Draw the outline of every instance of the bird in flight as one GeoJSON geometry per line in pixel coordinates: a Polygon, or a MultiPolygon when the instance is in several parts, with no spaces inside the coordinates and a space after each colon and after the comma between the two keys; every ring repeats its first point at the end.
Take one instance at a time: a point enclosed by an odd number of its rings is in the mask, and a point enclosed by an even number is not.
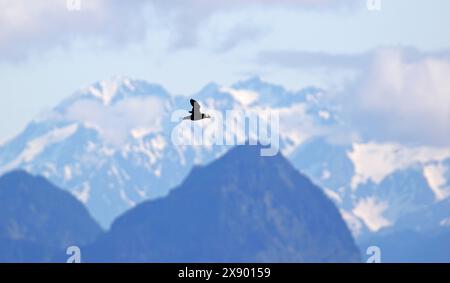
{"type": "Polygon", "coordinates": [[[192,99],[190,99],[190,103],[192,106],[192,110],[188,112],[192,114],[191,115],[184,117],[183,120],[190,120],[194,121],[201,120],[207,118],[211,118],[211,116],[200,112],[200,105],[196,100],[192,99]]]}

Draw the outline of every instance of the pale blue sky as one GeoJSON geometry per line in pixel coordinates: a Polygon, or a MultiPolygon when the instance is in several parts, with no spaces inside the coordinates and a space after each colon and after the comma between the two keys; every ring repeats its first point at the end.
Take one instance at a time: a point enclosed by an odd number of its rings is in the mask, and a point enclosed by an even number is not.
{"type": "MultiPolygon", "coordinates": [[[[64,36],[64,29],[47,28],[62,20],[57,17],[30,17],[29,25],[43,27],[30,33],[25,26],[6,25],[10,16],[0,11],[0,24],[4,30],[0,35],[0,91],[0,142],[20,132],[27,123],[42,111],[52,107],[77,89],[98,80],[106,79],[116,75],[123,75],[162,84],[171,92],[188,94],[197,91],[211,80],[226,85],[256,74],[269,81],[282,84],[289,88],[297,88],[312,84],[333,88],[340,80],[339,74],[324,70],[286,67],[281,64],[262,63],[258,55],[268,51],[320,52],[337,55],[357,55],[372,51],[379,47],[413,47],[425,53],[450,49],[450,0],[382,0],[382,9],[378,12],[370,12],[365,7],[365,0],[361,0],[356,8],[307,9],[300,4],[278,5],[251,5],[243,8],[217,5],[206,12],[202,9],[189,11],[188,17],[204,17],[204,20],[189,19],[185,26],[171,23],[172,17],[163,13],[148,12],[155,18],[145,19],[145,36],[119,38],[120,44],[102,40],[102,33],[115,33],[104,26],[99,29],[95,43],[89,30],[85,32],[90,36],[83,37],[85,26],[80,27],[80,32],[76,32],[76,27],[71,27],[72,34],[62,43],[58,40],[64,36]],[[181,34],[192,39],[186,46],[172,44],[181,34]],[[20,51],[9,57],[9,51],[16,48],[20,51]],[[49,24],[40,23],[48,20],[49,24]]],[[[60,18],[78,17],[86,11],[68,12],[60,5],[61,11],[52,8],[52,13],[60,13],[60,18]]],[[[112,9],[112,16],[134,17],[132,8],[129,16],[112,9]]],[[[16,18],[33,13],[22,7],[16,18]]],[[[0,0],[4,12],[12,2],[8,0],[0,0]]]]}

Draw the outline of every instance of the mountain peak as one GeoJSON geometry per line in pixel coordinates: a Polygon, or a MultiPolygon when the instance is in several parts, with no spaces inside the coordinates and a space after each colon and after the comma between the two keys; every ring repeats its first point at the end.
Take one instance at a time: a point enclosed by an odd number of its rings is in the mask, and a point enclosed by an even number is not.
{"type": "Polygon", "coordinates": [[[199,92],[206,92],[215,91],[220,88],[220,85],[218,83],[211,81],[213,82],[210,82],[204,86],[203,86],[199,92]]]}
{"type": "Polygon", "coordinates": [[[63,110],[74,103],[80,100],[85,99],[97,101],[106,107],[112,106],[116,103],[121,101],[126,98],[135,97],[143,97],[154,96],[164,98],[169,98],[170,96],[168,92],[161,85],[150,83],[144,80],[137,80],[124,76],[114,76],[112,78],[98,81],[77,91],[77,92],[57,106],[55,110],[63,110]]]}
{"type": "Polygon", "coordinates": [[[127,88],[132,89],[133,87],[130,79],[121,77],[115,77],[109,80],[103,80],[95,83],[87,88],[86,91],[93,96],[97,98],[105,105],[109,105],[113,99],[118,93],[118,89],[122,86],[126,86],[127,88]]]}
{"type": "Polygon", "coordinates": [[[243,145],[232,149],[222,157],[206,166],[194,169],[180,186],[171,191],[167,197],[140,204],[117,219],[103,241],[93,245],[87,252],[89,260],[97,261],[146,262],[350,262],[359,260],[359,253],[348,230],[337,209],[316,186],[298,172],[280,155],[269,157],[259,157],[260,146],[243,145]]]}
{"type": "Polygon", "coordinates": [[[270,145],[263,145],[258,142],[256,144],[252,144],[248,141],[243,145],[238,145],[229,150],[224,156],[217,160],[218,161],[222,159],[226,159],[245,160],[249,162],[254,162],[258,160],[266,160],[285,159],[279,152],[274,156],[262,156],[261,152],[265,149],[270,148],[270,145]]]}
{"type": "Polygon", "coordinates": [[[262,79],[258,76],[254,76],[244,80],[238,81],[237,83],[233,84],[233,88],[241,89],[260,90],[260,89],[269,88],[275,90],[281,91],[285,91],[283,87],[279,85],[268,82],[262,79]]]}
{"type": "Polygon", "coordinates": [[[254,77],[250,77],[247,79],[238,81],[237,83],[233,84],[233,87],[238,88],[248,88],[252,89],[259,86],[266,84],[268,83],[264,81],[258,76],[252,76],[254,77]]]}

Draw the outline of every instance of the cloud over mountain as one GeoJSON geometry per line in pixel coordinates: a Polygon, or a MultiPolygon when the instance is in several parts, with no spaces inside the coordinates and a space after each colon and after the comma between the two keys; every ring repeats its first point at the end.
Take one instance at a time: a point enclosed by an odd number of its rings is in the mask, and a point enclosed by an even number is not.
{"type": "MultiPolygon", "coordinates": [[[[201,0],[179,1],[162,1],[158,0],[146,1],[138,0],[125,2],[116,0],[81,0],[81,10],[77,12],[70,12],[66,7],[66,0],[46,0],[24,1],[5,0],[0,3],[0,55],[0,60],[13,61],[21,61],[33,52],[41,52],[57,47],[69,46],[79,40],[91,40],[104,46],[115,47],[146,39],[148,28],[166,28],[171,34],[175,48],[195,45],[198,33],[204,23],[213,15],[237,10],[246,7],[252,8],[261,6],[284,7],[299,9],[307,9],[326,10],[354,6],[357,1],[343,1],[321,0],[317,1],[303,0],[261,1],[254,0],[242,2],[237,0],[225,1],[207,1],[201,0]]],[[[250,29],[235,28],[234,32],[242,32],[246,35],[254,36],[259,34],[258,29],[250,29]]],[[[230,40],[224,40],[222,49],[234,45],[229,41],[240,37],[233,33],[230,40]]]]}
{"type": "Polygon", "coordinates": [[[366,138],[381,141],[438,146],[450,146],[450,83],[447,79],[450,75],[450,50],[427,52],[408,47],[380,47],[368,52],[357,54],[332,54],[324,52],[310,52],[290,50],[266,51],[259,54],[257,60],[260,64],[281,66],[286,68],[314,70],[321,69],[326,72],[342,74],[346,69],[354,73],[338,90],[328,89],[329,100],[336,105],[342,105],[342,116],[353,129],[366,138]]]}
{"type": "Polygon", "coordinates": [[[128,2],[114,0],[110,1],[105,0],[81,1],[81,11],[75,12],[68,11],[65,0],[7,1],[0,2],[0,40],[0,60],[19,61],[27,57],[32,53],[46,51],[52,48],[68,46],[80,38],[102,41],[117,46],[143,37],[146,29],[145,18],[142,13],[141,7],[145,2],[140,0],[128,2]]]}
{"type": "Polygon", "coordinates": [[[384,48],[376,51],[370,64],[363,69],[356,84],[350,88],[348,100],[345,102],[352,124],[365,135],[373,139],[396,141],[404,143],[450,146],[450,83],[448,79],[450,75],[450,59],[436,54],[425,54],[421,56],[412,56],[406,51],[400,48],[384,48]]]}

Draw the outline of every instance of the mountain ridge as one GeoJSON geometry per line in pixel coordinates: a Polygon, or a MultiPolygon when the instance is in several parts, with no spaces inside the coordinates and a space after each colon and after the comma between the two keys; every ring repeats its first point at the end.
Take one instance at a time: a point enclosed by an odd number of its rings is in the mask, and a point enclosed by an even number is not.
{"type": "Polygon", "coordinates": [[[351,262],[360,260],[359,253],[349,231],[333,203],[313,184],[305,177],[298,173],[281,154],[270,157],[263,157],[259,155],[260,146],[241,145],[232,149],[223,156],[205,166],[193,168],[188,176],[179,187],[174,189],[164,198],[147,201],[124,213],[114,221],[109,232],[87,249],[87,260],[94,262],[245,262],[351,262]]]}
{"type": "MultiPolygon", "coordinates": [[[[0,174],[19,167],[31,173],[45,176],[59,187],[66,189],[86,204],[93,216],[107,229],[112,220],[126,210],[146,200],[164,196],[187,176],[192,166],[207,163],[222,155],[231,146],[179,146],[171,143],[171,130],[177,125],[171,121],[170,114],[177,110],[188,110],[190,106],[186,96],[169,94],[161,85],[125,78],[102,81],[115,87],[104,87],[106,99],[100,99],[88,91],[92,87],[95,92],[103,92],[102,82],[95,83],[76,92],[74,101],[65,100],[45,117],[32,121],[22,133],[0,146],[0,174]],[[85,92],[89,93],[89,100],[82,97],[85,92]]],[[[211,83],[190,96],[199,100],[204,111],[215,110],[223,112],[227,110],[276,111],[280,114],[280,149],[298,169],[309,177],[325,191],[335,202],[349,221],[352,231],[357,236],[373,232],[369,228],[372,218],[385,218],[394,225],[399,215],[394,214],[388,200],[378,193],[388,186],[395,186],[404,183],[397,173],[403,170],[415,170],[416,177],[411,181],[417,183],[412,189],[426,182],[435,186],[426,185],[425,190],[442,191],[444,196],[450,184],[450,150],[377,143],[372,141],[353,141],[348,138],[328,136],[337,132],[344,136],[347,132],[340,118],[339,106],[327,103],[325,90],[313,87],[293,91],[257,78],[250,78],[226,87],[211,83]],[[375,206],[378,213],[368,218],[355,214],[355,208],[358,212],[372,210],[370,205],[375,206]],[[374,170],[366,165],[375,163],[380,170],[374,170]],[[386,200],[388,207],[383,211],[386,200]],[[389,184],[384,180],[392,179],[389,184]]],[[[393,191],[393,202],[403,198],[405,192],[393,191]]],[[[199,125],[208,130],[208,124],[199,125]]],[[[406,206],[414,207],[412,202],[406,206]]]]}

